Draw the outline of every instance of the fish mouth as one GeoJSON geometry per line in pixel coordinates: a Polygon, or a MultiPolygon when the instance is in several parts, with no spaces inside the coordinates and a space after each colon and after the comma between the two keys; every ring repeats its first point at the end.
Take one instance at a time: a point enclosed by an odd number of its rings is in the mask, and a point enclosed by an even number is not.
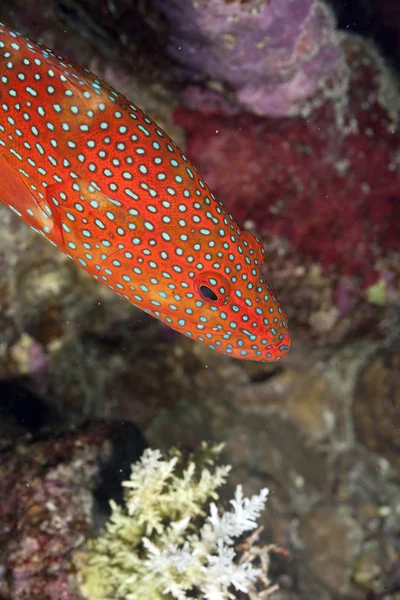
{"type": "Polygon", "coordinates": [[[276,335],[275,338],[273,341],[272,346],[275,350],[276,349],[283,345],[288,347],[289,350],[291,343],[290,333],[289,335],[288,331],[280,341],[276,340],[276,335]]]}
{"type": "Polygon", "coordinates": [[[255,349],[243,348],[243,338],[239,341],[241,344],[234,341],[240,334],[239,334],[229,339],[234,346],[229,355],[238,358],[263,362],[267,362],[280,361],[288,355],[291,344],[291,340],[289,332],[285,330],[282,332],[272,331],[267,330],[263,336],[262,345],[258,344],[255,349]],[[279,335],[283,336],[281,340],[277,340],[279,335]]]}
{"type": "Polygon", "coordinates": [[[289,352],[291,345],[291,340],[290,335],[288,331],[280,341],[274,340],[272,347],[269,351],[271,353],[275,356],[275,360],[279,360],[287,356],[289,352]]]}

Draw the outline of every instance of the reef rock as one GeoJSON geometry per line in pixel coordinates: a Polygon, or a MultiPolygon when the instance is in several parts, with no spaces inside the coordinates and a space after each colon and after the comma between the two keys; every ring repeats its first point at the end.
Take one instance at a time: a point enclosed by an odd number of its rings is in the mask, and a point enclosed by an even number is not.
{"type": "Polygon", "coordinates": [[[70,561],[71,552],[83,543],[92,525],[93,493],[97,489],[100,506],[104,509],[104,494],[107,498],[117,490],[120,494],[120,478],[128,473],[127,466],[139,456],[143,448],[143,441],[134,428],[128,427],[127,437],[121,429],[98,422],[86,426],[78,431],[67,431],[35,441],[23,438],[12,448],[2,450],[0,459],[0,598],[7,600],[29,600],[45,598],[49,600],[76,600],[80,596],[75,593],[73,571],[70,561]],[[128,438],[130,443],[123,449],[123,441],[128,438]],[[109,467],[114,456],[117,463],[109,467]],[[103,494],[104,484],[108,490],[103,494]]]}
{"type": "Polygon", "coordinates": [[[315,95],[318,89],[335,73],[340,69],[343,62],[342,52],[335,34],[335,20],[328,6],[319,0],[283,0],[266,2],[255,0],[245,2],[221,0],[170,0],[154,0],[167,21],[171,32],[169,50],[172,56],[182,67],[182,77],[193,84],[202,83],[203,93],[199,87],[189,87],[185,93],[186,102],[192,105],[217,104],[221,99],[212,90],[224,90],[226,97],[239,104],[240,108],[260,115],[285,116],[299,113],[305,99],[315,95]],[[205,85],[209,88],[207,92],[203,91],[205,85]]]}

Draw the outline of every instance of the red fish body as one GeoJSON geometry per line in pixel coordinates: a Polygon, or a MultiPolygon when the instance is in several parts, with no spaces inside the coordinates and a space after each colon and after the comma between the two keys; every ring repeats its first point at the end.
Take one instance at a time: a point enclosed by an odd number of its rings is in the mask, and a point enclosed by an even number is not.
{"type": "Polygon", "coordinates": [[[286,317],[277,298],[261,274],[264,250],[257,238],[240,228],[213,195],[175,143],[144,112],[90,72],[74,65],[41,46],[0,24],[0,201],[98,280],[131,302],[176,330],[221,352],[234,357],[259,361],[275,361],[286,355],[290,346],[286,317]]]}

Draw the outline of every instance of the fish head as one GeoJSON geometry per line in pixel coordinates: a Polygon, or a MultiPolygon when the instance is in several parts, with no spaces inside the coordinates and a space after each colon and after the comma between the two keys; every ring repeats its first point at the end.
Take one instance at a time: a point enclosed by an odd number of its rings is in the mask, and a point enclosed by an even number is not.
{"type": "MultiPolygon", "coordinates": [[[[181,276],[176,278],[157,298],[158,309],[150,312],[170,326],[190,338],[208,345],[212,349],[235,358],[265,362],[279,361],[288,354],[290,347],[290,337],[287,324],[287,318],[277,296],[270,287],[261,271],[262,264],[264,260],[264,249],[260,241],[249,232],[242,232],[236,226],[236,235],[231,238],[228,252],[221,241],[212,246],[212,251],[204,253],[190,269],[179,269],[181,276]]],[[[197,247],[205,240],[198,241],[197,247]]]]}

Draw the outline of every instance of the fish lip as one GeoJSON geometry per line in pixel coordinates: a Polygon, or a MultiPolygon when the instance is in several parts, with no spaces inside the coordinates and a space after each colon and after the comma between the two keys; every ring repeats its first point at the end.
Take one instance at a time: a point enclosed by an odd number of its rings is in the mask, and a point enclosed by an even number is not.
{"type": "Polygon", "coordinates": [[[278,348],[282,345],[287,345],[290,349],[291,341],[291,340],[289,332],[286,332],[283,338],[276,344],[272,346],[273,349],[277,349],[278,348]]]}

